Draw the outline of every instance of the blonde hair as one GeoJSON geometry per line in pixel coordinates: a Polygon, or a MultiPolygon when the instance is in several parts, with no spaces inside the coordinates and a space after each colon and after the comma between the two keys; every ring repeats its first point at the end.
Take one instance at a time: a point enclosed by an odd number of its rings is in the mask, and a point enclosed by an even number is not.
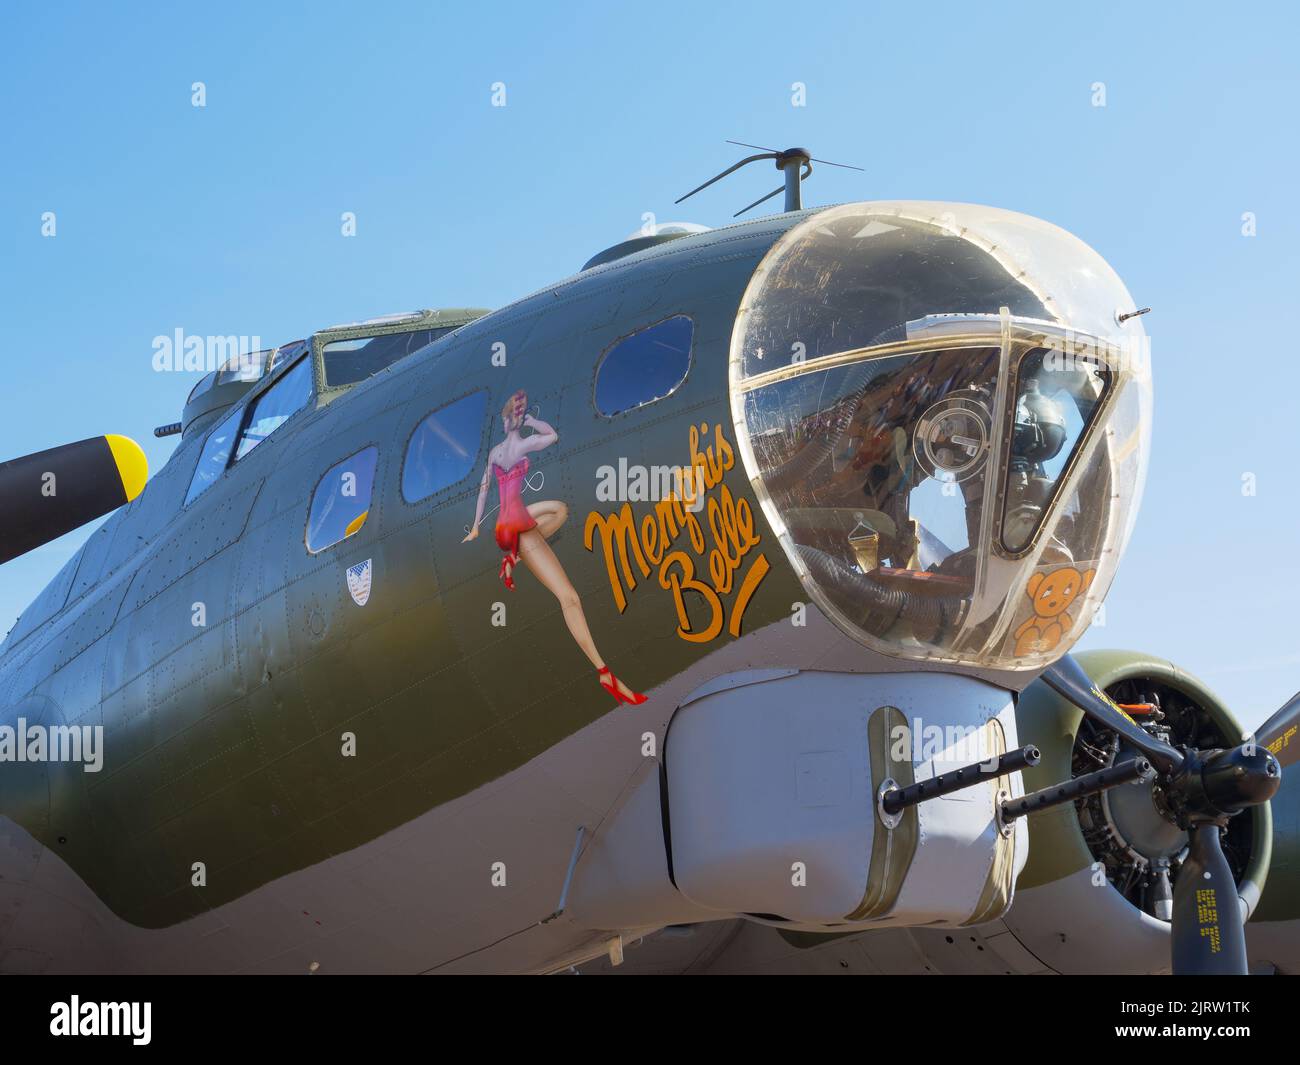
{"type": "Polygon", "coordinates": [[[506,401],[501,411],[501,415],[508,428],[514,428],[522,424],[527,411],[527,393],[521,389],[513,393],[506,401]]]}

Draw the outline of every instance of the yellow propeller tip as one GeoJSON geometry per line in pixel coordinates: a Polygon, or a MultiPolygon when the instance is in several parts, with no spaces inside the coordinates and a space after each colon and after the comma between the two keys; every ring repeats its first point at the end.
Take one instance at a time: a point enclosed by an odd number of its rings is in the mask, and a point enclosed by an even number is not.
{"type": "Polygon", "coordinates": [[[148,477],[148,463],[146,455],[138,444],[128,437],[110,434],[105,436],[119,474],[127,503],[137,497],[143,489],[148,477]]]}
{"type": "Polygon", "coordinates": [[[344,538],[348,538],[358,532],[365,523],[368,516],[368,510],[359,515],[351,521],[345,529],[344,538]]]}

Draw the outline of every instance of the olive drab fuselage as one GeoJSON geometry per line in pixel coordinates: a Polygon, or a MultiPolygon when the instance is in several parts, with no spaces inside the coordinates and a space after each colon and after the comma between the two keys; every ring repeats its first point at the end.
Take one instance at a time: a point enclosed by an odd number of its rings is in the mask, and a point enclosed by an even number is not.
{"type": "MultiPolygon", "coordinates": [[[[106,764],[96,775],[64,763],[6,766],[0,781],[0,810],[59,853],[113,911],[133,924],[156,928],[175,923],[298,868],[347,850],[511,770],[617,706],[564,629],[556,600],[525,575],[511,594],[501,585],[490,537],[463,545],[486,455],[502,434],[496,411],[521,388],[559,437],[537,460],[549,496],[566,502],[570,515],[551,545],[573,581],[603,654],[644,691],[719,645],[789,613],[800,588],[763,527],[742,468],[719,457],[735,445],[727,394],[727,350],[739,301],[757,262],[798,214],[706,234],[681,251],[671,244],[589,271],[470,323],[348,390],[321,388],[321,335],[313,339],[317,384],[312,404],[288,420],[187,507],[184,502],[202,443],[225,409],[188,432],[141,496],[95,532],[10,636],[0,658],[0,721],[102,723],[106,764]],[[671,396],[607,418],[593,404],[593,382],[602,354],[620,338],[675,314],[691,318],[690,372],[671,396]],[[489,395],[471,474],[416,504],[402,498],[402,466],[412,432],[433,411],[481,389],[489,395]],[[304,544],[311,493],[326,470],[367,446],[379,449],[370,511],[359,532],[315,555],[304,544]],[[641,523],[663,500],[611,503],[597,495],[603,469],[690,467],[694,447],[707,469],[706,501],[647,545],[641,523]],[[363,607],[349,593],[347,570],[369,560],[371,590],[363,607]],[[209,870],[203,896],[192,890],[195,855],[209,870]],[[616,527],[626,506],[630,536],[616,527]]],[[[253,403],[270,381],[239,401],[253,403]]]]}

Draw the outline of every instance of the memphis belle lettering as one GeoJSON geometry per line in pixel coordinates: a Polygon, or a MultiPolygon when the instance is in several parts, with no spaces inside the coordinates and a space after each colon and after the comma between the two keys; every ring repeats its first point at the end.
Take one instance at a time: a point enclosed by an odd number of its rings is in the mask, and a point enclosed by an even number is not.
{"type": "Polygon", "coordinates": [[[591,552],[598,535],[614,599],[620,614],[626,610],[629,594],[656,569],[659,586],[671,592],[678,617],[677,635],[688,642],[707,642],[719,636],[725,626],[732,636],[739,636],[745,609],[770,567],[764,553],[752,551],[760,542],[749,501],[734,498],[722,479],[735,464],[735,455],[719,424],[714,425],[711,442],[700,448],[709,426],[692,424],[689,431],[690,465],[675,470],[677,490],[664,495],[638,522],[628,501],[609,514],[591,511],[584,526],[584,546],[591,552]],[[728,611],[725,597],[735,594],[728,611]]]}

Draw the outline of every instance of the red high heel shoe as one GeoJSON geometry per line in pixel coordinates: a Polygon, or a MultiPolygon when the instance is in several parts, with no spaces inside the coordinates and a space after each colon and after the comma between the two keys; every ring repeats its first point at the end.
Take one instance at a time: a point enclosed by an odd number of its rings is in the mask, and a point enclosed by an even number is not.
{"type": "Polygon", "coordinates": [[[499,573],[499,577],[507,589],[513,591],[515,590],[515,584],[512,575],[513,568],[519,561],[518,557],[510,554],[503,556],[499,573]]]}
{"type": "Polygon", "coordinates": [[[619,681],[612,673],[608,666],[601,668],[598,672],[598,680],[602,687],[620,702],[627,703],[631,705],[640,705],[647,701],[647,696],[641,693],[631,692],[631,697],[623,695],[619,688],[619,681]]]}

